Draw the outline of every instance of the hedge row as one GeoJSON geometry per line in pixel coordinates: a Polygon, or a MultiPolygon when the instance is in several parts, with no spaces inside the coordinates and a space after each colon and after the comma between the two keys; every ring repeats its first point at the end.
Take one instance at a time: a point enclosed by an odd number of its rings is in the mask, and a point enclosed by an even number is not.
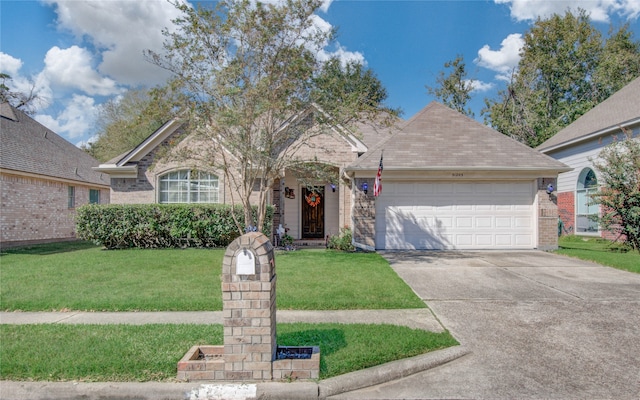
{"type": "MultiPolygon", "coordinates": [[[[232,206],[217,204],[156,204],[134,205],[98,205],[90,204],[78,208],[76,220],[76,234],[78,238],[91,241],[109,249],[124,248],[225,247],[240,235],[232,217],[232,206]]],[[[272,222],[273,208],[268,206],[264,232],[270,238],[272,222]]],[[[233,206],[233,210],[241,222],[244,218],[242,206],[233,206]]]]}

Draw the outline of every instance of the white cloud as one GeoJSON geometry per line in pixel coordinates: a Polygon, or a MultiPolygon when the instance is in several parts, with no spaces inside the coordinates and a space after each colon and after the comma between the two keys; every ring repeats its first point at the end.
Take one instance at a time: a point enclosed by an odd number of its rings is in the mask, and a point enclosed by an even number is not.
{"type": "Polygon", "coordinates": [[[492,51],[489,45],[483,46],[478,52],[478,56],[473,62],[480,66],[498,72],[497,78],[501,80],[508,80],[511,72],[517,66],[520,59],[520,50],[524,44],[524,41],[521,34],[509,34],[501,43],[501,49],[492,51]]]}
{"type": "Polygon", "coordinates": [[[41,109],[47,108],[50,104],[52,97],[52,92],[47,80],[40,75],[33,77],[27,77],[21,74],[21,70],[23,65],[23,61],[5,53],[0,52],[0,72],[8,74],[12,79],[3,82],[8,86],[10,91],[26,94],[34,94],[38,97],[30,103],[34,111],[41,109]]]}
{"type": "Polygon", "coordinates": [[[330,7],[333,1],[334,0],[323,0],[321,5],[319,9],[325,13],[329,11],[328,10],[330,7]]]}
{"type": "Polygon", "coordinates": [[[98,67],[99,72],[112,78],[122,85],[154,85],[164,82],[168,76],[167,72],[145,60],[143,56],[143,50],[162,51],[164,38],[161,29],[173,27],[171,20],[182,14],[168,1],[134,1],[126,0],[104,1],[84,1],[46,0],[51,4],[55,4],[60,29],[71,31],[76,37],[84,39],[93,44],[99,53],[96,58],[103,60],[98,67]]]}
{"type": "Polygon", "coordinates": [[[70,102],[62,112],[55,116],[44,114],[39,114],[34,117],[36,120],[58,134],[70,140],[82,137],[93,132],[99,106],[96,105],[94,99],[86,96],[78,95],[73,95],[70,102]]]}
{"type": "MultiPolygon", "coordinates": [[[[345,65],[349,62],[357,62],[366,65],[366,61],[363,54],[359,52],[349,51],[343,46],[336,42],[333,49],[329,48],[329,42],[322,43],[322,48],[316,49],[309,49],[315,53],[318,61],[325,62],[334,57],[340,59],[342,65],[345,65]]],[[[313,29],[326,33],[330,32],[333,28],[331,24],[317,15],[312,15],[313,29]]]]}
{"type": "Polygon", "coordinates": [[[489,91],[493,89],[495,85],[493,83],[489,83],[477,80],[467,80],[466,83],[471,84],[472,90],[472,92],[478,93],[485,92],[489,91]]]}
{"type": "Polygon", "coordinates": [[[45,67],[43,73],[53,85],[57,85],[64,88],[73,88],[81,90],[87,94],[92,95],[100,95],[105,96],[114,94],[120,91],[115,81],[102,76],[91,67],[92,57],[90,53],[85,49],[75,46],[65,49],[54,46],[47,53],[45,57],[45,67]]]}
{"type": "Polygon", "coordinates": [[[0,52],[0,72],[5,73],[13,77],[18,75],[18,71],[20,70],[23,64],[22,60],[13,57],[5,53],[0,52]]]}
{"type": "Polygon", "coordinates": [[[563,15],[568,9],[575,13],[580,8],[584,9],[590,16],[593,21],[602,22],[609,22],[610,14],[615,13],[630,20],[638,18],[640,14],[640,0],[583,0],[579,1],[571,0],[493,0],[498,4],[504,4],[508,5],[511,11],[511,17],[519,21],[534,21],[539,17],[546,18],[556,14],[563,15]]]}

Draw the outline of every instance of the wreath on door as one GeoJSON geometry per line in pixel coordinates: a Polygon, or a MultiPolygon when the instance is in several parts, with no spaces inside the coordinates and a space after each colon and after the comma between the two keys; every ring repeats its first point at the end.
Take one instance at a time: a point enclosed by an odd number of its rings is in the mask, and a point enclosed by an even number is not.
{"type": "Polygon", "coordinates": [[[314,192],[311,193],[305,196],[305,199],[309,206],[314,207],[315,207],[320,204],[320,195],[314,192]]]}

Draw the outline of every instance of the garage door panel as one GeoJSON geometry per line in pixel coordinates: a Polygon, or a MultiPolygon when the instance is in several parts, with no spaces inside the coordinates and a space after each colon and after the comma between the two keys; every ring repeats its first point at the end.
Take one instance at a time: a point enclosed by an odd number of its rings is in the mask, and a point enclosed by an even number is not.
{"type": "Polygon", "coordinates": [[[376,247],[382,249],[453,249],[526,248],[535,247],[533,204],[534,193],[533,182],[489,183],[415,183],[385,183],[385,195],[376,198],[376,247]]]}

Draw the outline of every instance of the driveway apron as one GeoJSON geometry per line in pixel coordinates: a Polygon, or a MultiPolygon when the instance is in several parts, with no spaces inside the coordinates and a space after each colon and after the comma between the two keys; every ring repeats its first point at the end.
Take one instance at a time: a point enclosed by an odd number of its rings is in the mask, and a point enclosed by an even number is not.
{"type": "Polygon", "coordinates": [[[640,399],[640,275],[565,257],[537,251],[493,252],[400,252],[383,254],[394,269],[430,307],[439,321],[472,353],[448,364],[399,380],[334,397],[343,399],[442,399],[446,398],[469,399],[487,398],[494,399],[640,399]]]}

